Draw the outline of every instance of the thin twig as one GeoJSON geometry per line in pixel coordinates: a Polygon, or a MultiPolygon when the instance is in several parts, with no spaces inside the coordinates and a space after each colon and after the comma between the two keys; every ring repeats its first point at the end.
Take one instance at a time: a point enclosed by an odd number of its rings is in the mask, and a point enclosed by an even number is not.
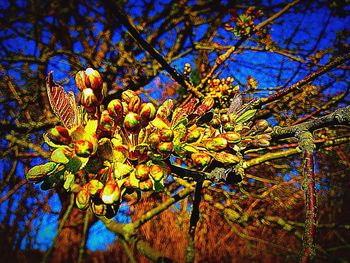
{"type": "Polygon", "coordinates": [[[333,60],[324,66],[320,68],[315,72],[310,74],[301,80],[294,84],[268,97],[264,98],[262,98],[259,100],[254,104],[254,108],[259,108],[267,104],[279,99],[288,94],[299,89],[303,86],[311,82],[320,76],[328,72],[332,69],[342,64],[348,60],[350,59],[350,53],[348,53],[343,56],[339,57],[338,57],[333,60]]]}
{"type": "Polygon", "coordinates": [[[90,217],[90,210],[87,210],[85,214],[83,230],[81,243],[79,248],[79,252],[78,263],[82,262],[85,251],[87,238],[88,236],[89,221],[90,217]]]}

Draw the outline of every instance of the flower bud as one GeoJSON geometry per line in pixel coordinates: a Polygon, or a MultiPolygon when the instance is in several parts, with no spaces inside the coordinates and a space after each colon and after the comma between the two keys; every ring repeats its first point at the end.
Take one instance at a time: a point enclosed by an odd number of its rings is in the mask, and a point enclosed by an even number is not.
{"type": "Polygon", "coordinates": [[[80,103],[86,108],[89,108],[98,106],[100,101],[98,99],[91,88],[85,88],[81,93],[80,103]]]}
{"type": "Polygon", "coordinates": [[[93,213],[97,216],[105,216],[107,212],[107,205],[102,203],[103,204],[98,204],[92,203],[92,207],[93,213]]]}
{"type": "Polygon", "coordinates": [[[121,97],[124,102],[129,103],[130,103],[131,99],[135,97],[138,97],[138,95],[136,94],[137,93],[131,90],[126,90],[122,92],[121,97]]]}
{"type": "Polygon", "coordinates": [[[191,143],[197,140],[198,140],[198,139],[203,131],[199,128],[195,128],[195,129],[186,134],[185,139],[186,142],[191,143]]]}
{"type": "Polygon", "coordinates": [[[111,101],[110,101],[107,107],[108,112],[110,116],[114,118],[114,119],[117,124],[121,123],[121,122],[123,118],[123,107],[122,103],[119,99],[115,99],[111,101]]]}
{"type": "Polygon", "coordinates": [[[103,187],[104,186],[101,182],[96,179],[93,179],[88,182],[90,183],[87,183],[86,188],[91,195],[95,195],[96,193],[100,192],[100,191],[103,187]]]}
{"type": "Polygon", "coordinates": [[[108,180],[110,181],[107,181],[104,187],[100,193],[100,196],[102,200],[105,204],[112,204],[120,199],[120,189],[118,185],[117,181],[113,180],[108,180]]]}
{"type": "Polygon", "coordinates": [[[105,111],[102,111],[99,124],[99,129],[103,131],[111,131],[113,129],[114,125],[114,121],[107,110],[103,110],[105,111]]]}
{"type": "Polygon", "coordinates": [[[76,74],[75,79],[75,81],[77,86],[80,91],[82,91],[87,88],[85,81],[86,75],[84,71],[80,71],[76,74]]]}
{"type": "Polygon", "coordinates": [[[237,156],[233,154],[221,151],[222,152],[216,152],[214,155],[214,159],[219,162],[224,163],[235,164],[239,162],[240,160],[241,159],[237,156]]]}
{"type": "Polygon", "coordinates": [[[218,151],[222,150],[226,148],[228,143],[226,139],[224,138],[220,138],[216,137],[218,138],[214,138],[208,139],[203,141],[204,145],[204,147],[208,149],[209,150],[218,151]]]}
{"type": "Polygon", "coordinates": [[[225,114],[222,114],[221,117],[221,122],[224,124],[230,122],[230,119],[229,115],[225,114]]]}
{"type": "Polygon", "coordinates": [[[206,112],[212,109],[214,105],[214,103],[215,103],[213,98],[211,97],[205,99],[204,100],[201,105],[197,107],[196,111],[194,113],[201,116],[202,115],[206,112]]]}
{"type": "Polygon", "coordinates": [[[149,177],[150,168],[145,164],[138,164],[135,168],[135,176],[138,180],[143,181],[147,180],[149,177]]]}
{"type": "Polygon", "coordinates": [[[150,134],[148,138],[148,144],[149,144],[151,148],[156,149],[158,145],[161,141],[161,137],[159,133],[155,132],[154,132],[150,134]]]}
{"type": "Polygon", "coordinates": [[[259,147],[266,147],[270,145],[270,142],[267,140],[263,138],[257,138],[253,140],[252,143],[254,146],[259,147]]]}
{"type": "Polygon", "coordinates": [[[148,156],[148,150],[147,146],[139,145],[138,145],[134,148],[129,149],[128,154],[128,159],[131,160],[135,161],[138,160],[140,162],[146,160],[148,156]]]}
{"type": "Polygon", "coordinates": [[[145,126],[151,121],[155,118],[157,110],[156,110],[155,106],[151,103],[143,103],[142,105],[141,103],[139,110],[139,114],[141,117],[142,125],[145,126]]]}
{"type": "Polygon", "coordinates": [[[173,146],[172,142],[160,142],[157,147],[157,150],[161,153],[170,153],[172,151],[173,147],[173,146]]]}
{"type": "Polygon", "coordinates": [[[128,104],[128,110],[137,113],[141,104],[141,100],[139,96],[136,96],[131,98],[129,103],[128,104]]]}
{"type": "Polygon", "coordinates": [[[156,181],[160,181],[165,175],[165,173],[163,169],[160,165],[156,164],[152,165],[151,164],[150,171],[150,176],[156,181]]]}
{"type": "Polygon", "coordinates": [[[85,71],[86,76],[85,80],[87,85],[92,89],[94,90],[98,90],[102,89],[103,82],[102,78],[97,70],[95,70],[91,68],[87,68],[85,71]]]}
{"type": "Polygon", "coordinates": [[[217,136],[217,137],[221,138],[225,138],[228,142],[229,143],[236,143],[240,142],[241,138],[240,134],[236,132],[232,131],[228,131],[228,132],[223,133],[217,136]]]}
{"type": "Polygon", "coordinates": [[[221,122],[219,118],[216,116],[214,116],[210,122],[210,123],[212,126],[212,127],[217,129],[218,128],[221,126],[221,122]]]}
{"type": "Polygon", "coordinates": [[[53,142],[57,144],[61,144],[66,145],[70,144],[72,139],[68,131],[65,127],[61,126],[57,126],[55,127],[50,129],[48,133],[48,135],[50,139],[53,142]]]}
{"type": "Polygon", "coordinates": [[[153,184],[151,180],[152,179],[149,179],[145,181],[139,183],[139,188],[141,191],[145,191],[152,190],[153,188],[153,184]]]}
{"type": "Polygon", "coordinates": [[[166,142],[170,142],[172,141],[174,137],[174,133],[173,130],[169,129],[161,129],[159,133],[161,137],[161,141],[166,142]]]}
{"type": "Polygon", "coordinates": [[[257,120],[254,126],[257,129],[255,130],[261,131],[265,131],[269,126],[269,124],[267,120],[263,119],[258,119],[260,120],[257,120]]]}
{"type": "Polygon", "coordinates": [[[234,129],[234,125],[232,123],[228,122],[224,124],[223,127],[225,131],[233,131],[234,129]]]}
{"type": "Polygon", "coordinates": [[[87,209],[90,204],[91,197],[87,189],[85,188],[81,188],[81,190],[77,193],[76,198],[76,204],[79,209],[83,210],[87,209]]]}
{"type": "Polygon", "coordinates": [[[135,134],[139,132],[141,128],[141,119],[139,115],[133,112],[129,112],[125,117],[124,120],[123,125],[126,131],[130,133],[135,134]]]}
{"type": "Polygon", "coordinates": [[[75,146],[74,147],[76,155],[80,157],[88,157],[93,154],[94,150],[94,146],[93,145],[90,141],[84,140],[80,140],[75,142],[75,146]]]}
{"type": "Polygon", "coordinates": [[[208,154],[204,152],[195,152],[191,154],[191,158],[193,162],[194,165],[199,166],[205,166],[209,164],[211,160],[211,156],[208,154]]]}

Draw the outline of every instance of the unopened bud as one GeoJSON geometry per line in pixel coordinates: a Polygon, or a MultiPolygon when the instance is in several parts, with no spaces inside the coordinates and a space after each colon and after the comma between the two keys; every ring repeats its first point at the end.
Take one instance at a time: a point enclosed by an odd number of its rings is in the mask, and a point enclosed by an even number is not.
{"type": "Polygon", "coordinates": [[[190,143],[196,141],[200,136],[203,131],[199,128],[195,128],[195,129],[186,134],[185,139],[186,142],[190,143]]]}
{"type": "Polygon", "coordinates": [[[229,143],[236,143],[240,142],[241,138],[240,134],[236,132],[232,131],[228,131],[228,132],[223,133],[217,136],[218,137],[225,138],[228,142],[229,143]]]}
{"type": "Polygon", "coordinates": [[[241,159],[237,156],[226,152],[220,151],[222,152],[216,152],[214,155],[214,159],[219,162],[224,163],[235,164],[239,162],[240,160],[241,159]]]}
{"type": "Polygon", "coordinates": [[[128,104],[128,110],[137,113],[141,104],[141,100],[139,96],[136,96],[131,98],[129,103],[128,104]]]}
{"type": "Polygon", "coordinates": [[[214,105],[214,103],[215,103],[213,98],[211,97],[205,99],[204,100],[201,105],[198,106],[195,112],[195,114],[200,115],[200,116],[204,114],[206,112],[212,109],[214,105]]]}
{"type": "Polygon", "coordinates": [[[127,103],[130,103],[131,99],[135,97],[138,97],[138,95],[136,94],[137,93],[131,90],[125,90],[127,91],[123,91],[121,95],[122,100],[127,103]]]}
{"type": "Polygon", "coordinates": [[[114,119],[117,124],[118,124],[122,121],[123,117],[123,107],[122,103],[119,99],[115,99],[111,101],[110,101],[107,107],[108,112],[114,119]]]}
{"type": "Polygon", "coordinates": [[[139,112],[140,118],[141,116],[142,125],[145,126],[151,121],[155,118],[157,110],[156,110],[155,106],[151,103],[144,103],[140,105],[139,112]]]}
{"type": "Polygon", "coordinates": [[[85,140],[78,140],[80,141],[76,141],[75,144],[74,148],[77,156],[82,157],[88,157],[94,153],[94,148],[93,144],[89,141],[85,140]]]}
{"type": "Polygon", "coordinates": [[[75,78],[75,81],[77,86],[80,91],[82,91],[87,88],[85,81],[86,76],[84,71],[80,71],[76,74],[75,78]]]}
{"type": "Polygon", "coordinates": [[[204,147],[208,149],[209,150],[218,151],[222,150],[226,148],[228,144],[227,140],[224,138],[220,138],[216,137],[218,138],[213,138],[205,140],[204,141],[204,147]]]}
{"type": "Polygon", "coordinates": [[[101,76],[98,71],[91,68],[87,68],[85,71],[86,77],[86,85],[87,83],[89,87],[94,90],[100,90],[102,89],[103,81],[101,76]]]}
{"type": "Polygon", "coordinates": [[[91,88],[85,88],[81,93],[80,103],[86,108],[94,107],[98,106],[100,102],[96,96],[91,88]]]}
{"type": "Polygon", "coordinates": [[[160,181],[165,175],[163,168],[159,165],[155,164],[153,165],[151,165],[150,170],[150,176],[156,181],[160,181]]]}
{"type": "Polygon", "coordinates": [[[154,132],[150,134],[148,138],[148,144],[154,149],[156,149],[158,145],[161,141],[161,137],[159,133],[155,132],[154,132]]]}
{"type": "Polygon", "coordinates": [[[91,197],[90,194],[86,188],[81,188],[81,190],[77,193],[76,198],[76,204],[79,209],[83,210],[87,209],[90,204],[91,197]]]}
{"type": "Polygon", "coordinates": [[[174,137],[174,133],[173,130],[169,129],[161,129],[159,133],[161,137],[161,141],[166,142],[170,142],[172,141],[174,137]]]}
{"type": "Polygon", "coordinates": [[[92,203],[92,207],[93,213],[97,216],[105,216],[107,212],[107,205],[102,203],[100,204],[98,204],[92,203]]]}
{"type": "Polygon", "coordinates": [[[257,120],[254,126],[258,131],[265,131],[269,126],[269,124],[267,120],[263,119],[258,119],[260,120],[257,120]]]}
{"type": "Polygon", "coordinates": [[[157,147],[158,151],[161,153],[170,153],[172,151],[173,147],[173,146],[172,142],[160,142],[157,147]]]}
{"type": "Polygon", "coordinates": [[[150,167],[145,164],[138,164],[135,168],[135,176],[138,180],[143,181],[147,180],[149,177],[150,167]]]}
{"type": "Polygon", "coordinates": [[[205,166],[209,164],[211,160],[211,156],[208,154],[204,152],[195,152],[191,154],[191,158],[193,162],[194,165],[199,166],[205,166]]]}
{"type": "Polygon", "coordinates": [[[26,179],[34,182],[38,182],[44,179],[49,173],[54,171],[57,168],[58,164],[54,162],[49,162],[44,164],[35,166],[30,169],[26,175],[26,179]]]}
{"type": "Polygon", "coordinates": [[[114,121],[112,117],[110,116],[108,111],[107,110],[103,110],[105,111],[102,111],[99,124],[99,129],[103,131],[111,131],[113,129],[114,125],[114,121]]]}
{"type": "Polygon", "coordinates": [[[91,195],[95,195],[96,193],[100,192],[100,191],[103,187],[104,186],[101,182],[96,179],[93,179],[88,182],[90,183],[87,183],[86,188],[91,195]]]}
{"type": "Polygon", "coordinates": [[[139,132],[141,128],[141,120],[140,116],[136,113],[132,112],[130,112],[125,116],[124,120],[123,125],[126,131],[130,133],[135,134],[139,132]]]}
{"type": "Polygon", "coordinates": [[[151,180],[152,179],[149,179],[145,181],[139,183],[139,188],[141,191],[145,191],[152,190],[153,188],[153,184],[151,180]]]}
{"type": "Polygon", "coordinates": [[[230,122],[230,119],[229,115],[225,114],[222,114],[221,117],[221,122],[224,124],[230,122]]]}
{"type": "Polygon", "coordinates": [[[59,144],[67,145],[70,144],[72,139],[68,131],[65,127],[61,126],[57,126],[55,127],[50,129],[48,133],[48,136],[54,143],[59,144]]]}
{"type": "Polygon", "coordinates": [[[101,200],[106,204],[112,204],[120,199],[120,190],[117,181],[113,180],[108,180],[110,181],[107,181],[104,187],[100,193],[101,200]]]}

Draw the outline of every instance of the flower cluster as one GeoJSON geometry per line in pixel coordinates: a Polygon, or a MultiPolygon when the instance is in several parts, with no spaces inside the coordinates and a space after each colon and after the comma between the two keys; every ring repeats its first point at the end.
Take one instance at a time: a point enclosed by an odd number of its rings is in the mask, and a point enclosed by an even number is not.
{"type": "Polygon", "coordinates": [[[249,7],[243,14],[237,15],[235,10],[230,10],[231,12],[231,16],[230,20],[235,24],[233,28],[229,23],[225,23],[225,29],[229,31],[231,31],[237,36],[250,36],[253,32],[255,28],[254,29],[255,20],[259,19],[263,14],[261,10],[258,10],[254,7],[249,7]]]}
{"type": "Polygon", "coordinates": [[[238,93],[239,89],[239,86],[236,86],[232,85],[234,81],[235,80],[231,77],[226,77],[228,78],[217,79],[219,78],[210,79],[208,80],[208,84],[204,89],[204,93],[208,96],[214,98],[215,104],[217,106],[224,107],[222,108],[227,108],[229,105],[234,95],[238,93]]]}
{"type": "MultiPolygon", "coordinates": [[[[101,103],[104,97],[102,78],[96,70],[89,68],[76,74],[76,83],[80,91],[80,104],[84,109],[72,111],[79,113],[78,122],[72,127],[57,126],[49,130],[44,136],[46,143],[53,149],[49,162],[33,167],[27,174],[27,178],[35,182],[42,182],[41,189],[60,187],[76,193],[76,206],[83,210],[90,207],[97,216],[113,217],[117,213],[120,202],[139,198],[142,191],[163,191],[164,181],[171,172],[171,167],[178,162],[186,164],[186,169],[203,170],[210,166],[218,164],[229,167],[238,163],[242,160],[241,150],[251,146],[262,147],[269,145],[271,128],[265,120],[251,121],[255,110],[223,114],[213,110],[215,103],[213,96],[209,96],[201,102],[197,98],[193,98],[185,105],[174,108],[174,103],[171,99],[167,100],[157,108],[152,103],[142,102],[137,93],[131,90],[124,91],[119,99],[112,99],[105,108],[101,103]],[[176,161],[170,162],[172,156],[176,161]]],[[[213,80],[213,87],[226,87],[232,83],[231,78],[221,81],[213,80]]],[[[65,111],[54,109],[54,111],[66,113],[65,111]]]]}

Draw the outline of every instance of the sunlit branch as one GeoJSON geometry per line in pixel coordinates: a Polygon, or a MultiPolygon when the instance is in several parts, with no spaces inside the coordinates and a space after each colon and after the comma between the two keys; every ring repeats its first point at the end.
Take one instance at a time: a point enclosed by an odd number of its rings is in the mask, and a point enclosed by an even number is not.
{"type": "Polygon", "coordinates": [[[350,106],[346,106],[348,107],[340,108],[329,114],[318,118],[311,121],[302,123],[292,126],[286,127],[275,126],[273,129],[272,137],[279,138],[294,137],[297,132],[306,130],[311,132],[317,129],[322,128],[327,126],[338,125],[350,125],[350,106]]]}
{"type": "Polygon", "coordinates": [[[301,254],[300,262],[308,262],[314,259],[316,254],[315,248],[316,228],[316,219],[317,215],[316,206],[316,189],[315,185],[314,162],[314,150],[315,146],[313,142],[313,138],[312,134],[308,131],[304,131],[297,134],[299,141],[300,147],[303,151],[303,175],[304,179],[302,188],[303,188],[305,196],[306,218],[305,223],[305,227],[303,241],[303,250],[301,254]]]}

